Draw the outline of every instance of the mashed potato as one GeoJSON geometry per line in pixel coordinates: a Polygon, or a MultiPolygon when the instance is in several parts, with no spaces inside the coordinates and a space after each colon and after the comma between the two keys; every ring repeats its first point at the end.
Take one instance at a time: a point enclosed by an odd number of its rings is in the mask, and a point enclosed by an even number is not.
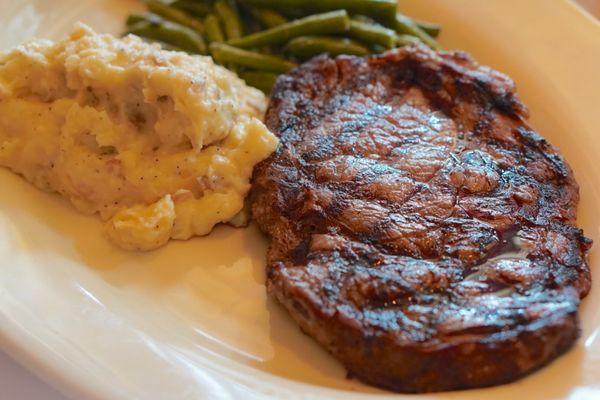
{"type": "Polygon", "coordinates": [[[60,193],[83,213],[99,213],[105,223],[105,233],[117,246],[133,250],[150,250],[165,244],[170,238],[187,239],[194,235],[207,235],[218,222],[242,223],[244,199],[250,187],[249,182],[254,165],[269,156],[278,142],[259,119],[267,106],[263,93],[247,86],[231,72],[214,64],[210,58],[165,51],[131,36],[119,39],[109,35],[100,35],[79,23],[67,39],[56,43],[44,40],[30,42],[0,56],[0,164],[22,175],[39,188],[60,193]]]}

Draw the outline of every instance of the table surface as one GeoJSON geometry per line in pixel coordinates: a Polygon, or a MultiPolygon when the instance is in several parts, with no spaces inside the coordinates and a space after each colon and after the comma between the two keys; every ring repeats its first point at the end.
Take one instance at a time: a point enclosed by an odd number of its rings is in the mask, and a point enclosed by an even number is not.
{"type": "MultiPolygon", "coordinates": [[[[68,400],[68,399],[44,382],[12,360],[8,355],[0,351],[0,388],[2,388],[0,392],[2,399],[11,400],[68,400]]],[[[596,17],[600,18],[600,0],[575,0],[596,17]]]]}
{"type": "Polygon", "coordinates": [[[592,14],[599,18],[600,18],[600,0],[576,0],[576,1],[589,11],[592,14]]]}
{"type": "Polygon", "coordinates": [[[0,397],[4,400],[66,400],[68,399],[12,360],[9,356],[0,351],[0,397]]]}

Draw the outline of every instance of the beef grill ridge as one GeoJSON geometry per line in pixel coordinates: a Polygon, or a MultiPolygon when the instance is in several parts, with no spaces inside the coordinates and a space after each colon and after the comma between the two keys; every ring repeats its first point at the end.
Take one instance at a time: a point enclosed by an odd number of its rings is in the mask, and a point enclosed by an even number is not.
{"type": "Polygon", "coordinates": [[[462,52],[435,52],[417,45],[370,57],[318,57],[280,78],[275,86],[266,119],[267,125],[282,140],[277,152],[256,167],[250,201],[257,225],[272,239],[267,258],[267,288],[304,330],[340,360],[351,374],[368,383],[401,392],[427,392],[480,387],[510,382],[540,367],[567,350],[579,336],[578,305],[592,284],[586,256],[592,242],[575,225],[578,188],[571,170],[555,148],[529,126],[527,108],[519,101],[510,78],[476,63],[462,52]]]}

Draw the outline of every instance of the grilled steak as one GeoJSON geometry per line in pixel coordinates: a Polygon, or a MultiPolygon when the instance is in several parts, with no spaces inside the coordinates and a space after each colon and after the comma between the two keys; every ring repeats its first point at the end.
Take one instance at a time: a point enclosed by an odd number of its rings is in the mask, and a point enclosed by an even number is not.
{"type": "Polygon", "coordinates": [[[556,149],[529,126],[527,108],[519,101],[510,78],[474,62],[465,53],[435,52],[418,45],[371,57],[318,57],[278,80],[267,115],[267,125],[282,139],[278,151],[255,170],[251,201],[253,215],[262,230],[272,238],[267,261],[268,292],[284,306],[301,327],[340,360],[352,375],[372,384],[402,392],[425,392],[480,387],[512,381],[544,365],[568,349],[578,337],[578,304],[590,289],[590,274],[586,259],[591,243],[575,225],[578,188],[571,171],[556,149]]]}

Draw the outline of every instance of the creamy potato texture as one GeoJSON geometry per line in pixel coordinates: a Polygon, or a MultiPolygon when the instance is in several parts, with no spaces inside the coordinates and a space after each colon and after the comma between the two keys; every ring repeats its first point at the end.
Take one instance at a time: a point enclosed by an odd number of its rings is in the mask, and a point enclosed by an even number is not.
{"type": "Polygon", "coordinates": [[[54,43],[44,40],[34,41],[0,54],[0,164],[20,174],[39,188],[60,193],[82,212],[99,214],[105,222],[105,233],[117,246],[133,250],[150,250],[165,244],[170,238],[179,239],[208,234],[217,222],[240,224],[244,222],[243,208],[253,167],[275,149],[277,141],[260,120],[267,104],[263,93],[247,86],[231,72],[214,64],[210,58],[163,50],[131,36],[120,39],[96,33],[79,23],[66,40],[54,43]]]}

